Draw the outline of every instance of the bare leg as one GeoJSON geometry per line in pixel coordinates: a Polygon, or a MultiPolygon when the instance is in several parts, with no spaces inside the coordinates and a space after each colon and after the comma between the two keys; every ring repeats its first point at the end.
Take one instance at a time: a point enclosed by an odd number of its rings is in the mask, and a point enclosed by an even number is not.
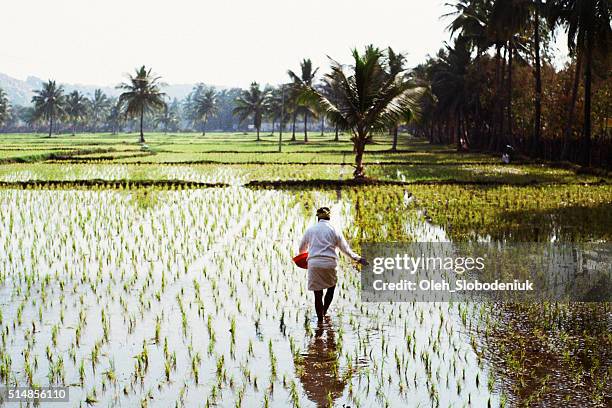
{"type": "Polygon", "coordinates": [[[333,298],[334,294],[335,286],[334,286],[327,289],[325,294],[323,310],[323,315],[326,315],[330,305],[331,305],[333,298]]]}
{"type": "Polygon", "coordinates": [[[317,316],[318,322],[322,322],[324,313],[323,298],[323,290],[316,290],[318,291],[314,291],[315,303],[315,308],[317,316]]]}

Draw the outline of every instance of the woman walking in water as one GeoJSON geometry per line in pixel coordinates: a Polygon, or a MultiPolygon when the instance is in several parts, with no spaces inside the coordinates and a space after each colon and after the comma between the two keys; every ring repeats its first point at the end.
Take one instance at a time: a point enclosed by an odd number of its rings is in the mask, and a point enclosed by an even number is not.
{"type": "Polygon", "coordinates": [[[308,252],[308,290],[314,290],[315,306],[318,322],[322,322],[333,299],[337,276],[336,268],[338,255],[336,249],[339,249],[353,260],[363,265],[367,263],[365,259],[353,252],[341,232],[336,230],[330,223],[330,210],[327,206],[317,209],[316,215],[318,222],[306,230],[299,247],[299,253],[308,252]],[[327,291],[323,300],[323,290],[327,291]]]}

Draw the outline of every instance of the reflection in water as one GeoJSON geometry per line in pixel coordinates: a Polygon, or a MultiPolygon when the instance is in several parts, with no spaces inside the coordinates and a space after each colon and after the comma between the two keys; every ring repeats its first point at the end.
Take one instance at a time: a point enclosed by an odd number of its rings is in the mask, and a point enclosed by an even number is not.
{"type": "Polygon", "coordinates": [[[331,406],[336,399],[341,396],[347,383],[347,378],[340,375],[339,368],[339,354],[337,347],[334,330],[327,317],[324,322],[319,324],[305,352],[298,357],[295,362],[296,371],[305,392],[309,399],[317,404],[318,407],[324,407],[331,406]]]}

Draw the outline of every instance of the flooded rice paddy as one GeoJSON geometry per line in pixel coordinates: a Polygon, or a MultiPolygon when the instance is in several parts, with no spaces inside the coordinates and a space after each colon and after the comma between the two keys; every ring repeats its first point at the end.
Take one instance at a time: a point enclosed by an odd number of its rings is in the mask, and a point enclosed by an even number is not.
{"type": "Polygon", "coordinates": [[[314,221],[311,214],[318,205],[332,206],[332,218],[355,246],[369,240],[447,241],[459,231],[423,209],[423,200],[402,189],[372,188],[363,192],[253,190],[236,186],[193,190],[0,190],[0,329],[0,382],[25,385],[70,385],[70,406],[366,407],[439,407],[540,405],[559,400],[571,406],[587,403],[603,407],[610,395],[605,386],[610,364],[605,341],[609,342],[610,312],[605,306],[596,310],[553,305],[545,310],[494,308],[487,304],[451,303],[361,303],[359,271],[346,261],[339,266],[339,283],[329,319],[318,326],[304,271],[290,263],[304,229],[314,221]],[[542,325],[565,324],[579,315],[583,321],[597,316],[602,324],[583,329],[604,344],[558,344],[559,350],[574,350],[577,354],[559,357],[560,370],[565,370],[562,359],[566,357],[573,379],[557,378],[553,367],[546,369],[543,350],[517,349],[516,344],[530,345],[532,333],[546,340],[556,329],[540,332],[542,325]]]}

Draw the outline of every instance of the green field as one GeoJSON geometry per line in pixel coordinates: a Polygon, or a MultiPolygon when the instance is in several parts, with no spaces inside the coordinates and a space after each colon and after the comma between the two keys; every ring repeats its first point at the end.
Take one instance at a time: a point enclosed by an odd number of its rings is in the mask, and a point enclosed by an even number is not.
{"type": "MultiPolygon", "coordinates": [[[[240,183],[261,180],[334,180],[350,178],[353,159],[352,145],[347,134],[342,134],[339,142],[333,142],[333,135],[310,135],[308,143],[283,141],[282,152],[278,153],[278,134],[262,136],[262,141],[256,142],[253,134],[198,134],[149,134],[145,147],[135,143],[136,136],[129,134],[112,135],[84,134],[49,137],[42,135],[2,135],[0,139],[0,182],[36,180],[49,181],[100,179],[107,180],[175,180],[201,182],[231,183],[231,178],[240,183]]],[[[518,161],[510,165],[501,165],[498,157],[474,153],[457,153],[452,146],[433,146],[425,141],[417,140],[405,135],[401,136],[397,152],[392,152],[390,136],[378,136],[366,149],[365,161],[370,178],[407,183],[430,182],[448,182],[518,184],[568,184],[601,182],[602,176],[577,174],[570,169],[554,168],[543,164],[518,161]]]]}
{"type": "Polygon", "coordinates": [[[304,272],[290,263],[304,229],[313,221],[313,209],[326,204],[332,208],[332,217],[357,251],[364,243],[385,241],[416,242],[610,242],[612,238],[612,190],[608,174],[577,174],[572,168],[520,161],[503,166],[494,155],[456,153],[452,146],[435,146],[402,134],[397,152],[391,152],[390,136],[380,135],[366,149],[368,184],[352,184],[352,148],[347,134],[335,143],[332,135],[309,135],[309,143],[285,141],[279,154],[277,135],[264,135],[259,143],[253,134],[150,134],[142,147],[134,134],[57,136],[0,134],[0,304],[0,381],[30,384],[70,384],[71,406],[122,404],[126,406],[272,406],[285,407],[462,406],[468,398],[471,406],[609,406],[612,365],[609,304],[563,303],[512,304],[460,303],[361,303],[359,271],[346,261],[339,268],[339,293],[332,306],[329,325],[317,327],[304,272]]]}

